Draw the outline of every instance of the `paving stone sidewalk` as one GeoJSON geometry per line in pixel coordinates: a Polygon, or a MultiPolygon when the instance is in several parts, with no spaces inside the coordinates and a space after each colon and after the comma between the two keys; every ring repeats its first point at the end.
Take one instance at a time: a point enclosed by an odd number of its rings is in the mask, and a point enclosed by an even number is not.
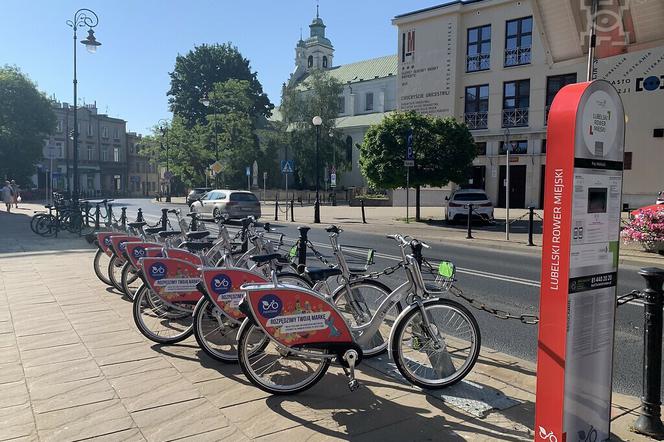
{"type": "MultiPolygon", "coordinates": [[[[285,441],[310,440],[406,441],[411,440],[456,441],[533,440],[535,374],[533,365],[483,347],[481,358],[468,380],[479,388],[493,388],[518,401],[516,406],[478,418],[364,365],[359,369],[360,390],[350,393],[345,376],[334,367],[320,383],[305,393],[289,397],[272,397],[249,384],[238,367],[213,361],[199,350],[193,338],[174,346],[159,346],[145,339],[134,327],[130,303],[96,279],[92,269],[93,250],[84,240],[65,234],[62,238],[42,239],[31,232],[28,225],[32,206],[12,215],[0,212],[0,440],[30,440],[69,441],[90,439],[115,441],[224,440],[234,441],[255,440],[285,441]]],[[[636,398],[616,394],[613,427],[616,440],[646,440],[627,430],[635,418],[636,398]]]]}

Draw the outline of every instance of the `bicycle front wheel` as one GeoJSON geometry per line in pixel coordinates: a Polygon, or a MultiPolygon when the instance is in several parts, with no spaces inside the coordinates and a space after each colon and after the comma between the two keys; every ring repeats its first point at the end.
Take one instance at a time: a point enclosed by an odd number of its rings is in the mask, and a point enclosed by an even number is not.
{"type": "Polygon", "coordinates": [[[252,383],[259,388],[272,394],[284,395],[297,393],[305,390],[316,384],[325,374],[330,364],[328,352],[323,350],[306,349],[312,356],[304,356],[295,354],[285,347],[278,345],[273,341],[268,339],[260,328],[253,324],[244,324],[238,340],[238,352],[239,362],[243,372],[252,383]],[[256,346],[265,346],[261,351],[257,351],[256,346]]]}
{"type": "Polygon", "coordinates": [[[105,253],[100,249],[98,249],[94,257],[93,264],[94,271],[99,280],[105,284],[111,286],[113,285],[108,276],[109,275],[102,270],[104,269],[108,269],[108,265],[111,258],[105,253]]]}
{"type": "Polygon", "coordinates": [[[124,264],[124,260],[120,259],[114,255],[110,260],[108,264],[108,276],[112,286],[122,293],[123,293],[123,289],[121,283],[122,271],[124,264]]]}
{"type": "Polygon", "coordinates": [[[132,300],[134,299],[136,292],[143,282],[138,275],[138,273],[131,263],[126,262],[122,269],[121,278],[121,284],[124,294],[132,300]]]}
{"type": "MultiPolygon", "coordinates": [[[[377,280],[367,279],[353,281],[347,285],[343,285],[337,289],[333,295],[335,304],[346,320],[351,326],[356,327],[370,322],[383,301],[390,295],[391,289],[377,280]]],[[[366,344],[362,345],[363,357],[375,356],[385,351],[387,347],[390,333],[393,326],[402,309],[400,303],[397,303],[387,311],[379,328],[366,344]]]]}
{"type": "Polygon", "coordinates": [[[170,306],[162,301],[157,295],[143,284],[137,291],[133,303],[133,315],[135,323],[142,334],[149,339],[160,344],[171,344],[179,342],[190,336],[193,332],[193,317],[192,312],[185,311],[170,306]]]}
{"type": "Polygon", "coordinates": [[[444,299],[436,299],[424,303],[422,308],[415,307],[405,314],[395,326],[394,340],[391,344],[394,361],[401,374],[413,384],[423,388],[438,389],[453,385],[465,377],[473,367],[480,353],[481,339],[479,327],[473,315],[462,305],[455,301],[444,299]],[[427,316],[430,326],[426,326],[422,314],[427,316]]]}

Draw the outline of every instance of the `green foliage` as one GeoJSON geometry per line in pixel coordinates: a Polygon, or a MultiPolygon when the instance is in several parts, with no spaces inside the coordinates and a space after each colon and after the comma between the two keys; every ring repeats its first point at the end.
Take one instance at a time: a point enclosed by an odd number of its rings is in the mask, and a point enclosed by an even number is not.
{"type": "Polygon", "coordinates": [[[476,145],[466,125],[451,118],[442,119],[412,112],[396,112],[383,119],[381,123],[370,127],[360,148],[360,167],[370,186],[376,188],[393,189],[406,186],[406,175],[403,162],[406,154],[408,135],[412,129],[415,167],[411,168],[410,179],[411,186],[444,186],[450,182],[463,183],[467,181],[468,171],[477,153],[476,145]]]}
{"type": "Polygon", "coordinates": [[[8,177],[15,180],[20,184],[25,184],[29,182],[29,178],[34,172],[34,166],[42,156],[42,151],[44,144],[44,139],[54,131],[56,123],[56,118],[49,101],[44,94],[38,91],[34,83],[16,67],[5,66],[0,68],[0,178],[8,177]]]}
{"type": "Polygon", "coordinates": [[[168,92],[170,107],[174,114],[182,118],[189,129],[196,124],[205,124],[209,110],[200,102],[204,95],[212,93],[217,83],[222,83],[230,79],[247,81],[248,87],[248,96],[251,102],[250,113],[253,118],[270,116],[273,106],[264,92],[255,72],[251,71],[249,60],[243,57],[237,48],[228,43],[224,44],[205,45],[197,46],[186,54],[177,56],[174,70],[170,73],[171,81],[171,86],[168,92]]]}
{"type": "Polygon", "coordinates": [[[337,169],[343,169],[347,167],[345,159],[345,145],[340,131],[335,129],[335,120],[338,115],[338,97],[342,94],[343,86],[338,80],[328,75],[323,71],[315,70],[301,83],[294,85],[284,86],[282,90],[282,102],[280,108],[288,133],[287,145],[289,158],[294,159],[298,181],[305,186],[314,186],[316,178],[316,129],[312,122],[312,118],[317,115],[323,119],[320,128],[319,148],[320,182],[323,182],[323,169],[326,164],[331,166],[334,158],[337,169]]]}

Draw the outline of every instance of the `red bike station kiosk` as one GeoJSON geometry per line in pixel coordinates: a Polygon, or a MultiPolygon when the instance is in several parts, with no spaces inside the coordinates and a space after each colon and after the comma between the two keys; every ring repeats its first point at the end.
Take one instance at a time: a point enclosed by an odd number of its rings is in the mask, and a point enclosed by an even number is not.
{"type": "Polygon", "coordinates": [[[614,327],[621,205],[625,117],[623,106],[619,95],[610,83],[601,80],[565,86],[555,97],[548,118],[544,213],[537,374],[535,440],[549,442],[584,441],[597,442],[609,439],[610,429],[614,327]]]}

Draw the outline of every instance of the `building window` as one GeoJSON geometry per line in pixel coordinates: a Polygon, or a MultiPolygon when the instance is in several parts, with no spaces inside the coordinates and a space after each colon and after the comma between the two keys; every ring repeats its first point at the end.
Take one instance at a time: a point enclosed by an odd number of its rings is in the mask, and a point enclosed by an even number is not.
{"type": "Polygon", "coordinates": [[[87,182],[87,190],[94,190],[95,186],[94,185],[94,175],[92,175],[88,174],[87,176],[86,174],[87,182]]]}
{"type": "Polygon", "coordinates": [[[353,166],[353,140],[351,136],[347,136],[345,141],[346,147],[346,161],[349,165],[349,170],[352,170],[353,166]]]}
{"type": "Polygon", "coordinates": [[[114,147],[113,150],[113,161],[116,162],[120,162],[120,151],[118,147],[114,147]]]}
{"type": "Polygon", "coordinates": [[[632,168],[632,157],[633,153],[631,152],[624,152],[624,158],[623,169],[626,170],[631,170],[632,168]]]}
{"type": "Polygon", "coordinates": [[[502,127],[519,127],[528,126],[530,80],[522,80],[507,82],[504,83],[503,98],[503,104],[502,127]]]}
{"type": "Polygon", "coordinates": [[[343,96],[339,96],[338,99],[338,113],[342,114],[345,113],[345,97],[343,96]]]}
{"type": "Polygon", "coordinates": [[[135,148],[133,143],[130,143],[129,146],[129,150],[131,154],[133,154],[135,150],[135,148]]]}
{"type": "Polygon", "coordinates": [[[108,127],[104,126],[102,128],[102,138],[109,138],[108,131],[108,127]]]}
{"type": "Polygon", "coordinates": [[[108,146],[102,146],[101,151],[101,160],[104,161],[108,161],[108,146]]]}
{"type": "Polygon", "coordinates": [[[94,135],[93,126],[91,123],[88,123],[87,134],[88,136],[92,136],[94,135]]]}
{"type": "Polygon", "coordinates": [[[570,74],[566,74],[547,77],[546,94],[545,120],[545,124],[547,124],[550,107],[557,93],[566,85],[573,84],[577,82],[577,76],[575,72],[570,74]]]}
{"type": "Polygon", "coordinates": [[[120,191],[121,189],[121,176],[119,175],[114,175],[114,188],[116,191],[120,191]]]}
{"type": "Polygon", "coordinates": [[[365,110],[368,111],[372,111],[374,107],[374,94],[371,92],[369,92],[365,94],[365,105],[366,103],[365,110]]]}
{"type": "Polygon", "coordinates": [[[322,60],[323,64],[323,68],[327,68],[328,66],[328,58],[325,56],[324,55],[322,60]]]}
{"type": "Polygon", "coordinates": [[[491,32],[491,24],[478,27],[467,29],[467,47],[466,70],[468,72],[472,72],[490,69],[491,32]]]}
{"type": "Polygon", "coordinates": [[[63,131],[64,124],[63,120],[58,120],[57,123],[56,128],[56,132],[58,133],[62,133],[63,131]]]}
{"type": "Polygon", "coordinates": [[[533,24],[532,17],[523,18],[507,21],[506,26],[505,54],[504,67],[527,64],[531,63],[532,31],[533,24]]]}
{"type": "Polygon", "coordinates": [[[311,54],[308,58],[308,60],[307,64],[308,68],[312,68],[313,66],[313,57],[311,54]]]}
{"type": "MultiPolygon", "coordinates": [[[[528,140],[511,140],[509,142],[510,150],[510,154],[527,154],[528,144],[528,140]]],[[[505,142],[501,141],[499,155],[506,155],[505,142]]]]}
{"type": "Polygon", "coordinates": [[[88,145],[87,148],[87,158],[89,161],[93,161],[94,159],[94,145],[88,145]]]}
{"type": "Polygon", "coordinates": [[[55,158],[64,158],[63,143],[61,142],[56,142],[55,145],[55,153],[54,151],[55,158]]]}
{"type": "Polygon", "coordinates": [[[119,130],[116,126],[116,128],[114,128],[113,133],[113,138],[115,139],[119,139],[119,130]]]}
{"type": "Polygon", "coordinates": [[[546,145],[546,139],[543,139],[541,142],[541,153],[544,154],[546,153],[547,146],[546,145]]]}
{"type": "Polygon", "coordinates": [[[477,155],[480,156],[485,156],[487,151],[487,142],[476,142],[477,155]]]}
{"type": "Polygon", "coordinates": [[[469,129],[487,129],[489,96],[489,85],[479,85],[477,86],[470,86],[465,88],[465,108],[464,119],[469,129]]]}

